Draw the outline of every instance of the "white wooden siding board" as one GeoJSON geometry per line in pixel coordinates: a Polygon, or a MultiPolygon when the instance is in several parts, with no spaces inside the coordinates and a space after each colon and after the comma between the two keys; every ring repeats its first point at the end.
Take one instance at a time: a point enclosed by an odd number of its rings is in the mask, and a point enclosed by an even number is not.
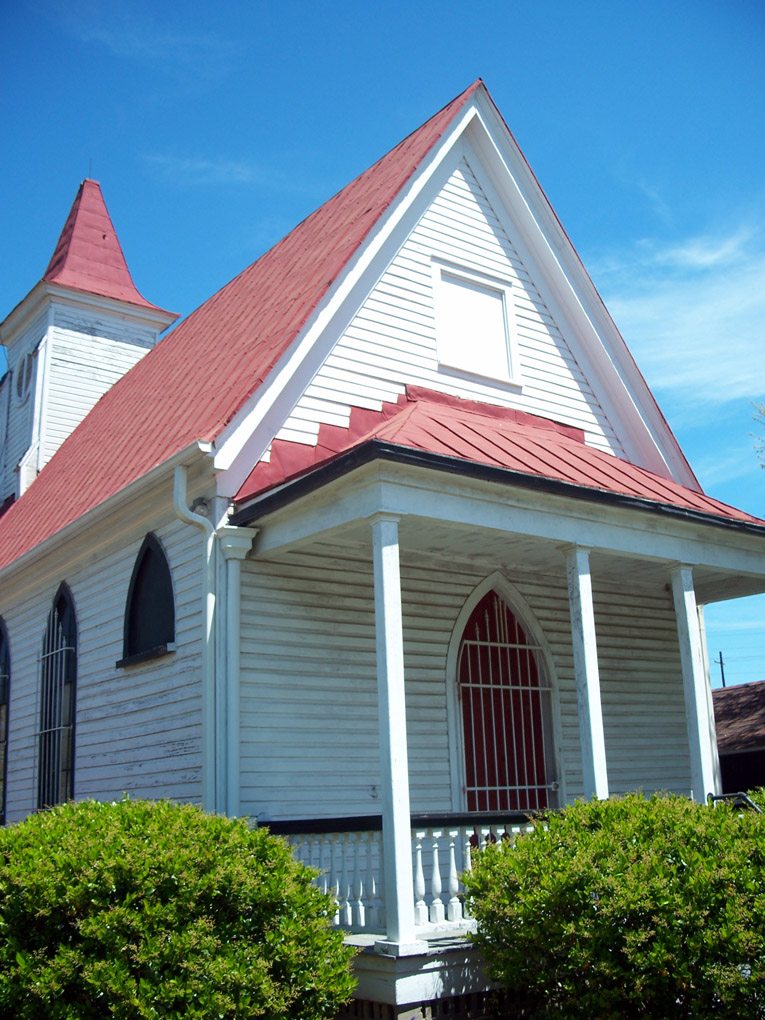
{"type": "MultiPolygon", "coordinates": [[[[354,328],[358,323],[370,324],[375,319],[382,340],[390,345],[393,335],[400,344],[399,332],[420,333],[419,340],[430,353],[425,365],[415,369],[400,362],[401,354],[391,350],[385,368],[368,359],[368,351],[364,352],[364,374],[367,379],[376,372],[394,373],[396,384],[414,381],[443,388],[444,382],[433,359],[434,343],[432,311],[421,302],[430,300],[430,256],[434,242],[427,237],[430,228],[441,238],[444,228],[449,237],[443,236],[443,243],[452,245],[457,232],[463,258],[473,239],[478,245],[478,257],[484,268],[502,266],[504,275],[520,274],[514,251],[468,168],[464,166],[460,171],[466,177],[457,187],[446,189],[429,214],[424,217],[349,329],[347,342],[340,341],[331,360],[337,365],[337,355],[343,353],[347,367],[354,356],[344,349],[353,335],[353,343],[361,342],[354,328]],[[455,205],[455,194],[459,194],[462,205],[455,205]],[[463,220],[466,224],[464,231],[456,230],[463,220]]],[[[568,387],[560,380],[561,395],[552,406],[556,416],[602,435],[592,441],[603,448],[618,451],[616,442],[600,408],[575,415],[567,405],[574,401],[595,405],[594,397],[584,384],[579,371],[535,289],[517,275],[517,305],[524,315],[532,315],[547,332],[547,344],[566,352],[566,357],[558,356],[577,377],[568,387]]],[[[538,370],[539,379],[548,381],[539,384],[539,391],[515,396],[504,394],[502,401],[544,415],[546,397],[550,384],[549,362],[538,370]]],[[[492,386],[468,381],[461,386],[450,376],[446,385],[448,391],[479,399],[492,393],[492,386]]],[[[524,363],[524,372],[529,382],[534,378],[534,370],[524,363]]],[[[353,385],[351,381],[345,402],[353,406],[353,385]]],[[[526,344],[534,343],[533,336],[523,338],[526,344]]]]}
{"type": "MultiPolygon", "coordinates": [[[[155,529],[169,557],[175,585],[178,632],[187,634],[184,653],[159,659],[130,670],[115,670],[114,662],[121,656],[124,607],[130,576],[143,533],[66,578],[74,596],[78,620],[78,672],[76,795],[104,795],[107,790],[117,797],[125,789],[140,793],[160,789],[183,791],[174,795],[199,799],[199,742],[201,730],[198,677],[198,619],[201,594],[198,587],[201,545],[197,534],[175,522],[155,529]],[[195,744],[193,771],[198,792],[192,791],[189,766],[175,754],[189,741],[195,744]],[[170,775],[178,777],[176,788],[168,782],[170,775]],[[140,768],[133,768],[132,761],[141,761],[140,768]],[[188,614],[195,617],[189,627],[188,614]]],[[[49,582],[31,598],[8,613],[13,629],[12,647],[13,663],[11,744],[9,758],[9,817],[18,818],[34,806],[34,777],[36,752],[37,656],[57,581],[49,582]]]]}
{"type": "Polygon", "coordinates": [[[277,435],[277,438],[281,440],[306,444],[315,445],[318,436],[319,426],[319,422],[313,422],[310,428],[297,429],[296,427],[283,427],[277,435]]]}
{"type": "MultiPolygon", "coordinates": [[[[365,785],[376,783],[376,702],[371,650],[364,660],[370,666],[355,681],[342,670],[330,670],[325,682],[318,685],[319,697],[307,697],[307,684],[317,691],[314,663],[304,674],[305,656],[277,654],[264,663],[256,627],[244,655],[253,665],[247,672],[247,695],[243,700],[243,724],[262,753],[255,756],[257,766],[248,772],[247,738],[245,742],[245,783],[253,808],[277,818],[300,814],[349,812],[351,803],[366,811],[370,802],[363,794],[365,785]],[[270,728],[276,722],[282,739],[311,749],[301,773],[299,755],[295,763],[301,784],[286,795],[278,780],[278,762],[284,749],[274,748],[270,728]],[[371,739],[354,757],[353,790],[346,791],[348,757],[336,743],[346,717],[371,739]],[[309,772],[321,770],[323,792],[317,801],[316,784],[309,772]],[[291,727],[300,695],[304,695],[297,732],[291,727]],[[284,690],[294,692],[289,713],[284,710],[284,690]],[[344,794],[341,806],[331,790],[334,782],[344,794]],[[342,704],[342,717],[335,712],[342,704]]],[[[443,654],[434,654],[432,629],[425,642],[418,630],[423,595],[428,594],[428,571],[402,564],[407,668],[407,709],[411,716],[413,804],[416,810],[449,808],[446,750],[443,660],[453,622],[466,594],[481,577],[445,567],[439,573],[439,588],[451,578],[453,592],[441,595],[428,610],[442,620],[443,654]]],[[[271,604],[274,627],[283,612],[286,645],[290,649],[292,606],[301,605],[301,626],[310,624],[311,613],[324,612],[332,604],[341,622],[346,605],[367,605],[369,649],[374,645],[368,561],[329,557],[323,572],[318,558],[296,555],[279,564],[246,566],[248,599],[257,592],[260,597],[248,602],[250,620],[256,619],[260,605],[271,604]],[[339,598],[338,592],[352,586],[353,599],[339,598]]],[[[531,583],[518,578],[516,582],[543,624],[552,627],[552,649],[559,681],[565,776],[571,797],[581,788],[575,694],[567,629],[567,600],[560,580],[531,583]]],[[[645,784],[684,786],[682,754],[672,760],[662,748],[660,767],[653,763],[640,771],[645,784]]],[[[629,685],[639,683],[646,666],[621,668],[618,676],[605,678],[607,712],[612,711],[607,689],[615,691],[613,706],[616,711],[629,685]]],[[[635,779],[636,767],[612,748],[614,780],[624,786],[635,779]]],[[[649,703],[665,683],[650,684],[636,725],[655,728],[656,716],[649,703]]],[[[349,635],[333,631],[338,648],[322,644],[333,661],[346,655],[349,635]]],[[[654,605],[644,624],[647,633],[660,622],[670,635],[671,629],[654,605]]],[[[363,642],[363,611],[351,629],[351,649],[363,642]]],[[[598,620],[605,645],[618,646],[620,637],[608,639],[609,620],[598,620]]],[[[247,629],[248,613],[243,613],[243,629],[247,629]]],[[[640,691],[633,702],[640,709],[640,691]]],[[[635,607],[639,609],[641,598],[635,595],[635,607]]]]}

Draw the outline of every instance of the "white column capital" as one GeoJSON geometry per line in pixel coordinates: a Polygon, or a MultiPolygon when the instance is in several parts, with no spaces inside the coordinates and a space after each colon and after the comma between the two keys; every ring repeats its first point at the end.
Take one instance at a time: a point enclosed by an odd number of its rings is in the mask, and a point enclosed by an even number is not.
{"type": "Polygon", "coordinates": [[[390,511],[378,510],[366,516],[366,518],[372,526],[381,522],[387,522],[398,525],[403,515],[390,511]]]}
{"type": "Polygon", "coordinates": [[[260,529],[255,528],[249,528],[227,525],[219,529],[217,533],[222,554],[226,560],[233,559],[244,560],[252,548],[253,542],[260,529]]]}

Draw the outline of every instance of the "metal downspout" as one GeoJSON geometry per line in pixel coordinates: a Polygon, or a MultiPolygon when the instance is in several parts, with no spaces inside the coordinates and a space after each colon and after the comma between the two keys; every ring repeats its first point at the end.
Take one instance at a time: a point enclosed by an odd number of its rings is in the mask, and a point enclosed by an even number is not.
{"type": "Polygon", "coordinates": [[[215,690],[215,651],[214,628],[216,593],[215,564],[215,530],[211,521],[189,510],[187,503],[187,468],[184,464],[175,467],[173,502],[175,512],[180,520],[204,532],[203,567],[204,588],[203,597],[203,642],[201,666],[202,700],[202,808],[206,811],[216,811],[215,794],[215,749],[216,739],[215,690]]]}

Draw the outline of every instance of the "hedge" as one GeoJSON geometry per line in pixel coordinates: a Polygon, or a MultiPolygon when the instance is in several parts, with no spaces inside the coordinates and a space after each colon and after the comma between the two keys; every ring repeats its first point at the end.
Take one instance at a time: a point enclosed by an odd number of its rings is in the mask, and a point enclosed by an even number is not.
{"type": "Polygon", "coordinates": [[[42,812],[0,832],[0,1017],[11,1020],[94,1020],[109,1017],[148,1020],[249,1020],[253,1018],[312,1020],[333,1016],[352,991],[348,951],[339,932],[329,928],[330,901],[311,884],[312,873],[293,860],[286,843],[238,820],[204,814],[195,807],[164,802],[122,800],[117,803],[79,802],[42,812]]]}
{"type": "Polygon", "coordinates": [[[507,1015],[545,1020],[613,1020],[717,1017],[735,1019],[765,1017],[765,816],[724,806],[707,807],[677,796],[635,796],[578,804],[534,820],[532,830],[511,843],[499,843],[474,856],[474,869],[465,877],[478,927],[476,942],[485,956],[490,975],[504,988],[507,1015]]]}

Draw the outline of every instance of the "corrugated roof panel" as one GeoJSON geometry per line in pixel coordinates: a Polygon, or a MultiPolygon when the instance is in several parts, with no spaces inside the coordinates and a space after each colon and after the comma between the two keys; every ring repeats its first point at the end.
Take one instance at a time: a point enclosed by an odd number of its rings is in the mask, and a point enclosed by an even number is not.
{"type": "Polygon", "coordinates": [[[240,505],[275,486],[280,485],[374,439],[426,452],[572,484],[581,488],[604,491],[719,516],[723,518],[765,525],[764,521],[585,444],[577,430],[567,430],[550,421],[514,411],[413,388],[395,404],[387,405],[379,415],[377,427],[369,427],[373,412],[363,411],[363,419],[353,410],[349,429],[321,426],[317,447],[280,440],[273,444],[272,464],[258,464],[235,497],[240,505]]]}

